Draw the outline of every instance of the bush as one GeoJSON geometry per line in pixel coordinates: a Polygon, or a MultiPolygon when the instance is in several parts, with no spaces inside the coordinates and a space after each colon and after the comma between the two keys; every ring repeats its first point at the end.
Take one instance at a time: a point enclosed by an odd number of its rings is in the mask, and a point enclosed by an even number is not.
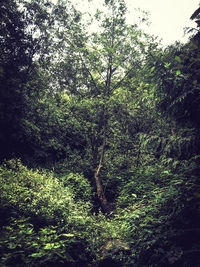
{"type": "MultiPolygon", "coordinates": [[[[39,266],[58,266],[67,263],[67,266],[83,266],[91,257],[95,257],[94,253],[95,249],[96,231],[91,230],[94,224],[95,218],[90,213],[90,206],[89,202],[77,201],[78,195],[78,188],[76,192],[74,187],[65,187],[63,182],[54,177],[52,173],[30,170],[23,166],[20,160],[15,159],[5,162],[0,168],[0,196],[1,206],[0,208],[2,215],[5,210],[11,211],[7,214],[7,219],[2,222],[3,226],[0,240],[1,250],[1,264],[8,266],[39,266]],[[77,195],[73,195],[74,191],[77,195]]],[[[81,182],[82,176],[70,174],[70,179],[75,177],[81,182]]],[[[90,189],[84,191],[89,199],[90,189]]],[[[87,184],[83,181],[82,186],[87,184]]]]}
{"type": "Polygon", "coordinates": [[[52,225],[40,228],[39,231],[35,231],[33,224],[30,222],[30,218],[21,217],[21,219],[11,218],[9,225],[3,227],[0,239],[1,253],[1,259],[0,263],[4,266],[84,266],[81,264],[85,264],[90,256],[86,249],[88,245],[87,240],[82,240],[72,228],[70,233],[68,227],[60,228],[62,227],[52,225]]]}
{"type": "Polygon", "coordinates": [[[199,265],[200,260],[198,255],[200,246],[199,241],[199,223],[200,216],[199,205],[200,201],[199,180],[196,175],[196,164],[187,165],[185,170],[182,166],[182,172],[177,173],[166,169],[151,167],[135,172],[127,181],[119,194],[115,211],[107,217],[99,211],[96,215],[91,214],[89,199],[91,195],[91,186],[81,174],[65,174],[60,180],[54,177],[52,173],[29,170],[18,160],[11,160],[3,164],[0,168],[0,185],[1,217],[5,218],[3,212],[7,210],[6,219],[3,223],[0,239],[0,265],[5,266],[88,266],[88,264],[98,264],[104,266],[107,262],[125,267],[132,266],[195,266],[199,265]]]}
{"type": "Polygon", "coordinates": [[[78,207],[75,203],[73,196],[69,189],[62,184],[59,180],[54,177],[52,173],[41,172],[37,170],[36,171],[30,170],[23,166],[20,160],[10,160],[2,165],[0,169],[0,190],[1,208],[6,207],[11,208],[18,212],[27,216],[31,215],[37,217],[41,221],[48,223],[57,223],[61,221],[72,213],[78,213],[78,207]]]}
{"type": "Polygon", "coordinates": [[[70,173],[66,175],[62,175],[60,180],[61,180],[65,187],[69,188],[70,190],[73,194],[75,200],[78,201],[82,201],[86,202],[91,201],[92,195],[92,188],[88,180],[81,174],[75,173],[77,174],[71,173],[70,173]]]}
{"type": "Polygon", "coordinates": [[[199,240],[199,223],[200,216],[199,203],[200,199],[199,188],[199,180],[197,176],[192,175],[197,166],[194,164],[189,167],[189,164],[184,170],[183,165],[179,173],[168,170],[160,170],[152,167],[150,172],[147,168],[143,174],[147,174],[139,178],[137,182],[136,176],[128,180],[118,198],[118,209],[113,221],[121,225],[121,236],[130,244],[131,252],[123,266],[153,266],[157,267],[164,266],[199,266],[200,261],[199,252],[200,245],[199,240]]]}
{"type": "Polygon", "coordinates": [[[105,241],[111,237],[116,237],[120,231],[120,227],[108,221],[100,211],[99,215],[92,215],[90,211],[91,205],[88,200],[91,196],[91,189],[90,185],[81,174],[69,174],[60,179],[54,178],[53,173],[35,170],[30,170],[23,165],[20,160],[15,159],[5,162],[0,168],[0,200],[1,204],[0,211],[3,216],[0,243],[1,248],[0,257],[0,263],[4,266],[85,266],[90,262],[96,262],[98,255],[98,249],[105,241]],[[4,210],[9,211],[5,221],[4,210]]]}
{"type": "Polygon", "coordinates": [[[120,184],[120,189],[117,200],[117,204],[124,207],[127,205],[133,204],[145,199],[150,199],[156,189],[159,188],[167,186],[170,180],[172,175],[171,175],[169,170],[163,169],[163,167],[159,166],[151,167],[153,166],[149,166],[144,169],[140,168],[131,170],[125,174],[127,175],[126,180],[123,176],[123,181],[121,185],[120,184]]]}

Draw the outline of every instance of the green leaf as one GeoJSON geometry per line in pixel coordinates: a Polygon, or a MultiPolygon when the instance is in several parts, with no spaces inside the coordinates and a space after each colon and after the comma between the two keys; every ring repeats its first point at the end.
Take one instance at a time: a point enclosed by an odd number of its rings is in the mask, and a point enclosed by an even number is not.
{"type": "Polygon", "coordinates": [[[164,63],[165,68],[169,68],[171,64],[172,63],[166,63],[168,62],[164,63]]]}
{"type": "Polygon", "coordinates": [[[47,243],[44,248],[45,250],[52,249],[54,247],[54,243],[47,243]]]}
{"type": "Polygon", "coordinates": [[[62,236],[69,237],[74,237],[74,234],[69,234],[71,233],[67,234],[62,234],[62,236]]]}
{"type": "Polygon", "coordinates": [[[181,74],[181,71],[179,70],[177,70],[176,73],[177,76],[181,74]]]}
{"type": "Polygon", "coordinates": [[[28,228],[30,229],[27,229],[26,233],[28,234],[32,234],[33,233],[33,229],[32,228],[28,228]]]}
{"type": "Polygon", "coordinates": [[[197,85],[197,80],[194,80],[193,83],[193,85],[197,85]]]}
{"type": "Polygon", "coordinates": [[[41,257],[44,255],[40,252],[38,253],[34,253],[29,256],[36,258],[41,257]]]}
{"type": "Polygon", "coordinates": [[[31,247],[39,247],[39,244],[35,242],[31,244],[31,247]]]}
{"type": "Polygon", "coordinates": [[[175,59],[177,62],[181,63],[181,58],[178,56],[176,56],[175,59]]]}
{"type": "Polygon", "coordinates": [[[11,249],[15,249],[17,246],[18,245],[14,243],[10,243],[9,245],[8,243],[8,248],[11,249]]]}
{"type": "Polygon", "coordinates": [[[169,174],[169,172],[170,171],[167,170],[163,171],[163,174],[169,174]]]}
{"type": "Polygon", "coordinates": [[[132,194],[133,199],[134,198],[137,198],[137,195],[136,194],[132,194]]]}

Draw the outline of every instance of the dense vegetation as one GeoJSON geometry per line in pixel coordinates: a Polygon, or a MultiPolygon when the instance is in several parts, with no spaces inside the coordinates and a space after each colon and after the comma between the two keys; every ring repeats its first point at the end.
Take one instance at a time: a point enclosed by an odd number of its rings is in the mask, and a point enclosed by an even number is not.
{"type": "MultiPolygon", "coordinates": [[[[48,0],[1,0],[0,7],[0,156],[0,224],[1,228],[0,243],[0,265],[4,267],[15,266],[133,266],[144,267],[185,266],[200,267],[200,182],[199,178],[200,164],[200,43],[199,20],[200,8],[190,17],[198,23],[186,45],[179,43],[163,48],[154,36],[147,35],[140,28],[140,23],[132,25],[126,23],[126,6],[123,0],[105,0],[103,9],[86,18],[67,0],[60,0],[55,4],[48,0]],[[92,32],[94,22],[97,30],[92,32]]],[[[141,23],[146,23],[146,13],[140,13],[141,23]]]]}

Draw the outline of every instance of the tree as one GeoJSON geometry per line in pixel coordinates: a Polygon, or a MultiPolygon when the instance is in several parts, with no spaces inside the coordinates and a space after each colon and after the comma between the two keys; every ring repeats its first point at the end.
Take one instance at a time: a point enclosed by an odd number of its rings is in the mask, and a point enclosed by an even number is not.
{"type": "Polygon", "coordinates": [[[1,155],[1,159],[11,153],[15,153],[22,146],[19,125],[19,121],[22,115],[24,99],[23,94],[23,84],[25,84],[28,78],[30,68],[32,67],[33,49],[34,47],[31,36],[26,31],[26,24],[22,13],[19,11],[15,1],[11,0],[7,1],[2,0],[0,6],[0,79],[0,124],[1,132],[0,137],[1,155]]]}
{"type": "MultiPolygon", "coordinates": [[[[44,105],[48,101],[54,103],[54,95],[52,99],[49,95],[53,95],[51,88],[52,81],[49,70],[49,65],[53,59],[53,55],[57,46],[53,33],[57,31],[58,12],[62,10],[60,2],[56,5],[47,0],[36,1],[22,0],[17,1],[13,0],[6,1],[2,0],[0,6],[0,90],[0,127],[2,130],[0,134],[1,155],[0,159],[7,157],[18,156],[24,159],[28,156],[37,154],[38,142],[35,140],[43,140],[40,135],[43,131],[37,122],[43,120],[43,114],[33,113],[36,109],[38,103],[38,111],[43,105],[44,114],[48,114],[48,105],[44,105]]],[[[73,13],[68,10],[65,14],[68,18],[69,24],[73,19],[73,13]]],[[[52,125],[48,116],[46,116],[47,124],[52,125]]],[[[47,145],[42,144],[47,151],[47,145]]]]}
{"type": "Polygon", "coordinates": [[[196,24],[197,22],[197,27],[200,27],[200,6],[198,9],[194,11],[194,12],[190,18],[192,20],[196,19],[195,20],[196,24]]]}
{"type": "MultiPolygon", "coordinates": [[[[150,69],[145,78],[148,83],[153,85],[151,90],[155,100],[158,112],[165,118],[166,124],[169,127],[166,140],[163,153],[174,160],[187,160],[198,154],[199,154],[199,133],[200,122],[198,114],[199,114],[199,32],[191,37],[187,44],[176,43],[164,49],[157,47],[153,45],[149,54],[145,66],[146,70],[150,69]]],[[[165,126],[162,126],[162,130],[164,133],[165,126]]],[[[198,12],[195,12],[195,17],[198,12]]]]}
{"type": "Polygon", "coordinates": [[[136,90],[131,83],[131,78],[135,77],[140,70],[145,58],[145,51],[147,44],[144,39],[149,39],[139,29],[137,25],[126,25],[126,7],[124,1],[120,0],[118,1],[105,1],[105,7],[108,11],[105,15],[98,11],[95,16],[96,20],[99,25],[99,31],[95,33],[86,33],[83,26],[77,23],[73,29],[69,29],[61,30],[64,42],[66,47],[59,59],[61,61],[53,66],[59,85],[69,96],[73,95],[77,97],[81,103],[80,109],[85,110],[81,114],[80,119],[86,129],[88,144],[91,150],[94,175],[98,197],[105,211],[109,205],[105,195],[100,176],[104,163],[106,150],[111,128],[115,126],[111,119],[113,110],[112,101],[113,97],[117,94],[117,90],[124,90],[125,85],[133,90],[136,90]],[[87,120],[91,113],[93,114],[88,127],[87,120]],[[60,77],[56,75],[60,73],[60,77]]]}

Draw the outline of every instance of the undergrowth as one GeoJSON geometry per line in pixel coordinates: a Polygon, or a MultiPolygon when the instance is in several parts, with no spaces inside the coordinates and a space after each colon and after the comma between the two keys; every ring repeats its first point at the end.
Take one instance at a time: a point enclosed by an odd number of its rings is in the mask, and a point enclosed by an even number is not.
{"type": "Polygon", "coordinates": [[[200,231],[198,223],[200,218],[200,186],[197,177],[198,167],[197,158],[185,167],[181,166],[181,170],[165,169],[158,167],[151,167],[139,170],[124,182],[121,192],[119,191],[115,204],[116,208],[109,216],[102,214],[101,210],[97,214],[92,214],[92,205],[91,200],[93,190],[83,175],[69,173],[61,178],[55,178],[54,173],[28,169],[20,161],[15,159],[5,162],[0,168],[1,233],[0,242],[1,266],[90,266],[107,266],[108,262],[114,266],[188,266],[198,266],[200,262],[199,256],[200,248],[200,231]]]}

